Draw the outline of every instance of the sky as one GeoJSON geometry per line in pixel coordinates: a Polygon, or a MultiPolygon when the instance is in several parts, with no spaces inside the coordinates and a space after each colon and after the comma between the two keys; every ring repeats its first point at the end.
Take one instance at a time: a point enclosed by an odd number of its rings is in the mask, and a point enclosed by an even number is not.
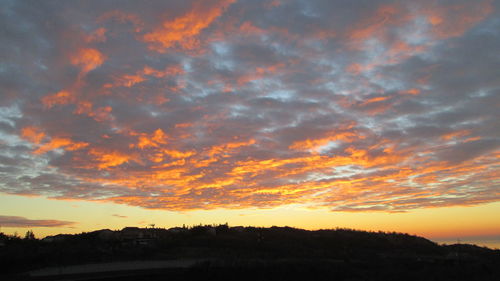
{"type": "Polygon", "coordinates": [[[32,228],[37,236],[154,224],[159,227],[220,223],[261,226],[286,225],[310,229],[345,227],[360,229],[408,232],[441,241],[469,241],[500,248],[500,0],[433,0],[411,1],[367,0],[303,0],[79,1],[0,1],[0,231],[21,234],[32,228]]]}

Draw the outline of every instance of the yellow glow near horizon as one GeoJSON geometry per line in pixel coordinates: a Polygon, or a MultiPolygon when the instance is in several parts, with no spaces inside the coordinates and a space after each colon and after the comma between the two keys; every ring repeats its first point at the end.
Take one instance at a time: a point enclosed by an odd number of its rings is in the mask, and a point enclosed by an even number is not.
{"type": "Polygon", "coordinates": [[[4,215],[24,217],[33,220],[44,220],[48,219],[64,221],[75,221],[75,225],[60,227],[10,227],[2,226],[1,231],[8,234],[16,232],[22,236],[27,230],[32,229],[39,238],[60,233],[77,233],[107,228],[116,230],[128,226],[135,226],[144,227],[154,223],[156,227],[169,228],[175,226],[205,224],[218,224],[227,223],[232,226],[236,225],[269,227],[274,225],[279,226],[288,226],[307,229],[349,228],[372,231],[391,231],[402,232],[422,236],[431,239],[463,239],[463,237],[500,235],[500,221],[494,214],[500,213],[500,202],[468,207],[433,208],[414,210],[402,213],[368,212],[332,212],[326,209],[308,209],[295,205],[291,205],[270,209],[235,209],[202,210],[179,212],[146,209],[119,204],[70,200],[56,200],[39,197],[27,197],[2,194],[0,201],[0,214],[4,215]]]}

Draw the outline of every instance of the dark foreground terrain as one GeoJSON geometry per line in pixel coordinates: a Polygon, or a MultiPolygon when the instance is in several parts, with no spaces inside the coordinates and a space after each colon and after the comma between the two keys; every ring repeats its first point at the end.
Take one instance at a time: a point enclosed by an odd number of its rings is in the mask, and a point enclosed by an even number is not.
{"type": "Polygon", "coordinates": [[[258,228],[252,227],[231,227],[220,225],[170,229],[148,228],[125,228],[119,231],[103,230],[75,235],[57,235],[39,240],[29,235],[24,239],[0,235],[0,259],[1,269],[0,280],[197,280],[496,280],[500,280],[500,251],[466,244],[439,245],[424,238],[399,233],[367,232],[344,229],[309,231],[285,227],[258,228]]]}

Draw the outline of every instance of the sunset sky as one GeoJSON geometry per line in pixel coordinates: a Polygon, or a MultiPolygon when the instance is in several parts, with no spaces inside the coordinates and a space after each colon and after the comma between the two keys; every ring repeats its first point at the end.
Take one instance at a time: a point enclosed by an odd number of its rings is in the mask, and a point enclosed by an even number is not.
{"type": "Polygon", "coordinates": [[[10,234],[32,229],[37,236],[154,224],[158,227],[220,223],[260,226],[285,225],[309,229],[345,227],[367,230],[401,231],[441,241],[469,241],[500,248],[500,0],[401,1],[294,0],[62,1],[0,1],[0,231],[10,234]]]}

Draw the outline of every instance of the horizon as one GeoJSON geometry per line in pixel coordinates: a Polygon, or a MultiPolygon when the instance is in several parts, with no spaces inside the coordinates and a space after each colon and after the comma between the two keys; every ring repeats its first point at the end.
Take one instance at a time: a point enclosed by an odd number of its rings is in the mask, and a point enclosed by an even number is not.
{"type": "MultiPolygon", "coordinates": [[[[294,227],[286,225],[275,225],[264,227],[265,226],[245,225],[230,225],[226,223],[224,224],[203,224],[199,224],[187,225],[183,224],[182,226],[178,225],[165,227],[157,226],[156,224],[152,224],[144,226],[137,225],[133,226],[131,225],[116,229],[104,228],[72,233],[52,233],[52,234],[39,237],[33,230],[28,228],[31,233],[34,234],[34,238],[40,240],[49,237],[60,235],[76,235],[101,231],[104,230],[110,230],[116,232],[120,232],[127,228],[154,229],[158,229],[169,230],[173,228],[182,228],[189,229],[197,227],[215,227],[225,225],[231,228],[239,227],[250,228],[271,228],[275,227],[282,228],[289,228],[308,231],[313,231],[326,230],[331,231],[342,230],[357,231],[373,233],[381,232],[388,233],[405,234],[418,237],[422,237],[440,245],[467,244],[485,247],[495,250],[500,250],[500,235],[473,236],[451,237],[426,237],[414,234],[402,232],[373,230],[369,230],[346,228],[341,227],[308,229],[306,228],[294,227]]],[[[14,237],[23,238],[22,233],[14,232],[10,234],[2,232],[0,226],[0,233],[14,237]]]]}
{"type": "Polygon", "coordinates": [[[471,241],[479,245],[500,249],[500,188],[500,55],[500,0],[351,1],[331,0],[189,0],[151,1],[146,4],[133,1],[1,1],[0,7],[0,196],[0,232],[23,235],[30,228],[39,238],[59,233],[79,233],[101,228],[117,229],[129,225],[156,225],[162,228],[177,225],[216,224],[268,226],[281,225],[310,230],[340,228],[408,233],[436,241],[471,241]]]}

